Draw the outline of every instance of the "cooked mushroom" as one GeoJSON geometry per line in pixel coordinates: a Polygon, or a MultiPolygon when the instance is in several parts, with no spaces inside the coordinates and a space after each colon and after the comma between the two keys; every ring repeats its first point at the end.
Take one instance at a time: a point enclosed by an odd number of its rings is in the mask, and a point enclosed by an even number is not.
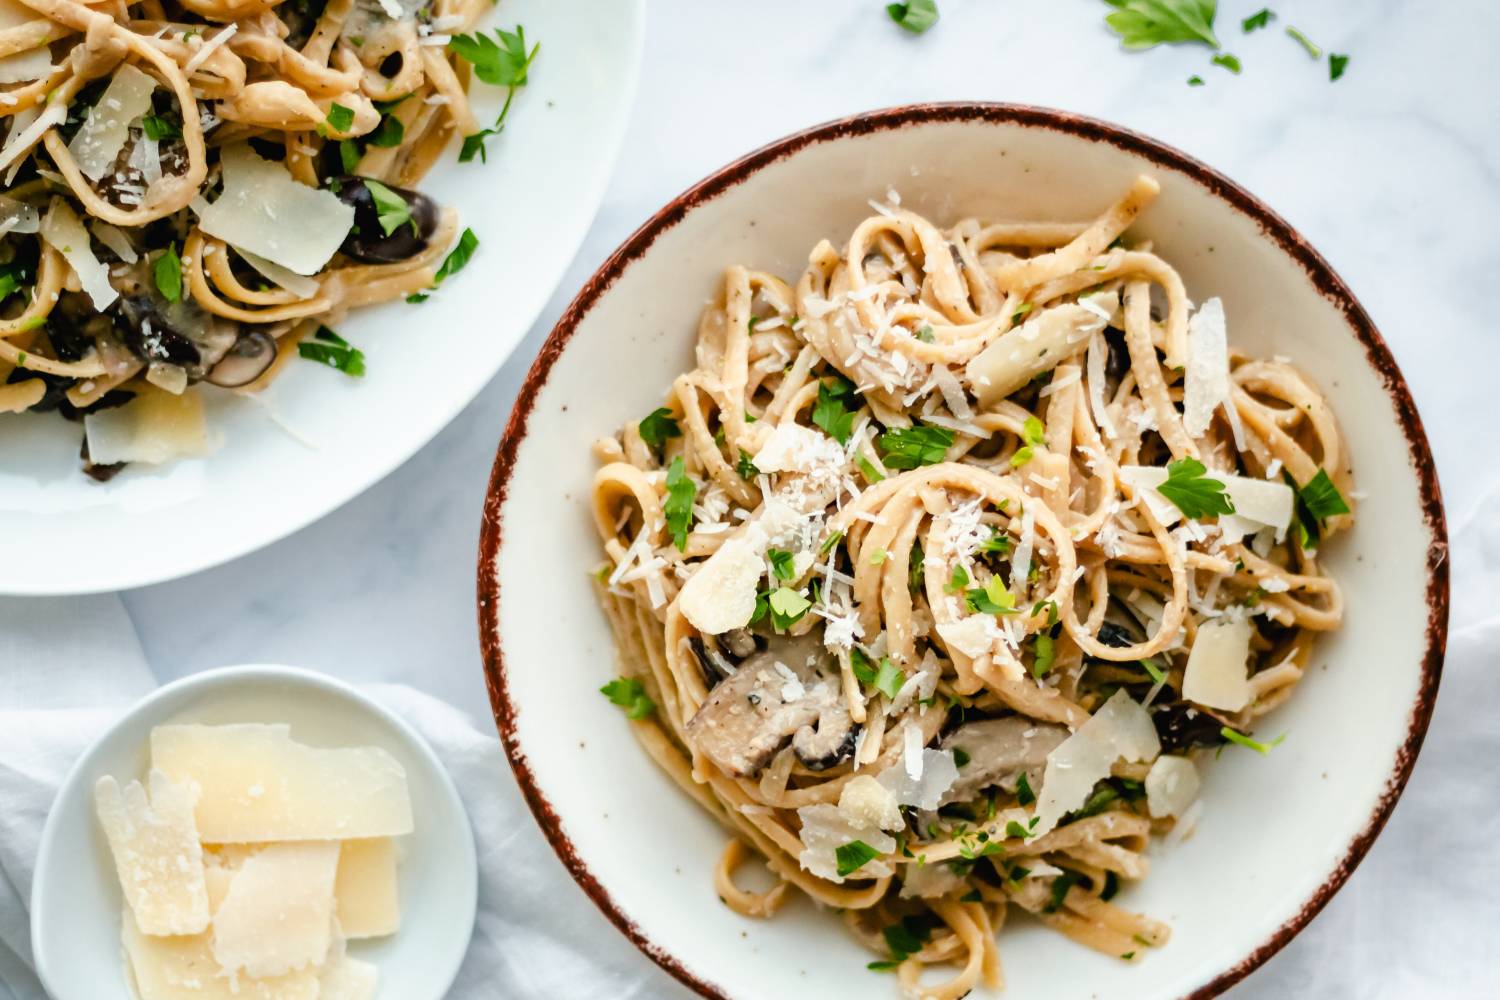
{"type": "Polygon", "coordinates": [[[438,224],[439,212],[434,202],[419,192],[375,182],[381,187],[403,201],[410,218],[386,229],[390,222],[390,209],[379,204],[366,179],[358,176],[341,176],[330,181],[330,189],[336,192],[339,198],[355,210],[354,225],[341,247],[342,252],[353,259],[367,263],[393,263],[406,260],[425,250],[438,224]]]}
{"type": "Polygon", "coordinates": [[[1106,621],[1101,624],[1098,634],[1098,639],[1101,644],[1115,648],[1126,648],[1142,640],[1135,638],[1127,627],[1112,621],[1106,621]]]}
{"type": "Polygon", "coordinates": [[[1222,731],[1228,723],[1199,706],[1177,699],[1176,691],[1166,687],[1161,692],[1165,700],[1152,708],[1152,721],[1157,731],[1163,753],[1179,752],[1196,747],[1218,746],[1227,742],[1222,731]]]}
{"type": "Polygon", "coordinates": [[[247,385],[257,379],[271,366],[278,354],[275,339],[260,330],[247,330],[242,332],[234,344],[219,362],[207,373],[206,380],[215,385],[231,388],[247,385]]]}
{"type": "Polygon", "coordinates": [[[773,637],[764,650],[745,658],[728,678],[718,684],[685,729],[689,740],[725,772],[737,777],[753,776],[789,741],[803,765],[818,771],[832,767],[852,754],[856,728],[844,703],[838,671],[834,659],[823,646],[820,632],[798,637],[773,637]]]}
{"type": "Polygon", "coordinates": [[[167,300],[156,287],[148,259],[144,258],[114,283],[121,292],[118,327],[124,341],[140,360],[165,362],[182,366],[193,381],[199,380],[220,361],[236,342],[239,335],[239,324],[210,314],[187,295],[175,302],[167,300]]]}
{"type": "Polygon", "coordinates": [[[953,731],[941,743],[942,750],[963,750],[969,759],[959,770],[959,777],[943,795],[940,804],[967,800],[986,787],[999,786],[1008,791],[1015,791],[1021,773],[1026,773],[1029,788],[1040,789],[1042,771],[1048,754],[1068,737],[1069,733],[1065,727],[1016,716],[968,722],[953,731]]]}
{"type": "Polygon", "coordinates": [[[715,687],[724,679],[732,675],[736,668],[722,653],[706,644],[702,638],[694,637],[689,640],[706,684],[711,688],[715,687]]]}

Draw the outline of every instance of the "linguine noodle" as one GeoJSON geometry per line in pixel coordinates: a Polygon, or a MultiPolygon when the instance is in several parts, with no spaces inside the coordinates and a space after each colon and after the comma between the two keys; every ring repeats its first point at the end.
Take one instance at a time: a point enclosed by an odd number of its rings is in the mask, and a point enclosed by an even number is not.
{"type": "Polygon", "coordinates": [[[776,276],[731,265],[698,327],[695,369],[676,378],[662,408],[598,444],[592,509],[608,560],[596,577],[625,676],[606,686],[650,756],[730,833],[713,884],[726,905],[749,917],[772,917],[794,889],[833,909],[910,996],[950,999],[1003,981],[995,937],[1014,908],[1093,949],[1133,962],[1168,940],[1169,927],[1111,900],[1120,886],[1146,876],[1151,835],[1188,836],[1197,817],[1195,757],[1231,742],[1266,751],[1249,733],[1301,680],[1315,634],[1340,625],[1341,593],[1317,560],[1320,541],[1350,523],[1348,453],[1320,391],[1286,359],[1255,359],[1226,346],[1222,305],[1214,299],[1195,309],[1177,272],[1146,243],[1121,238],[1159,189],[1143,176],[1090,224],[959,222],[945,229],[902,207],[894,194],[840,246],[819,242],[794,287],[776,276]],[[736,872],[757,857],[775,879],[768,892],[742,888],[736,872]]]}

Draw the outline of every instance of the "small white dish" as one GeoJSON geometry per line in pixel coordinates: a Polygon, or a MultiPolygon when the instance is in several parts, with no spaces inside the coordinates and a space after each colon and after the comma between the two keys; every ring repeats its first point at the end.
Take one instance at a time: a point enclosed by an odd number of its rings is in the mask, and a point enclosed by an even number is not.
{"type": "MultiPolygon", "coordinates": [[[[457,140],[418,187],[441,204],[454,206],[481,242],[469,266],[420,306],[397,301],[353,312],[337,329],[367,356],[367,375],[357,379],[309,362],[297,361],[258,399],[213,389],[205,392],[208,423],[220,446],[211,455],[159,467],[133,466],[103,485],[80,472],[82,427],[51,414],[7,415],[3,421],[4,459],[0,464],[0,514],[26,530],[10,532],[0,570],[0,595],[47,595],[112,591],[168,580],[229,561],[297,531],[364,491],[422,448],[476,396],[528,332],[579,248],[603,197],[631,109],[644,32],[644,0],[502,0],[479,28],[525,26],[527,39],[542,46],[525,89],[517,93],[503,134],[490,141],[489,162],[457,163],[457,140]]],[[[492,121],[505,97],[503,89],[476,83],[472,94],[479,119],[492,121]]]]}
{"type": "Polygon", "coordinates": [[[430,747],[404,720],[349,685],[312,671],[283,666],[245,665],[202,672],[164,686],[137,704],[86,751],[63,782],[43,828],[31,898],[32,945],[38,974],[53,1000],[133,1000],[123,964],[120,936],[122,898],[109,848],[95,813],[92,788],[99,777],[111,775],[123,782],[146,777],[151,728],[164,723],[289,723],[294,739],[318,746],[377,746],[391,753],[406,771],[416,824],[414,832],[400,839],[402,858],[398,872],[401,912],[401,930],[389,937],[348,943],[351,956],[375,963],[381,972],[377,1000],[441,1000],[456,975],[470,942],[477,906],[477,862],[472,830],[456,786],[430,747]]]}
{"type": "Polygon", "coordinates": [[[1358,864],[1387,818],[1412,768],[1432,710],[1446,637],[1448,586],[1444,519],[1434,465],[1406,384],[1370,319],[1328,264],[1282,219],[1222,174],[1150,138],[1068,113],[1006,104],[913,105],[860,115],[789,136],[734,162],[667,204],[606,261],[563,315],[522,387],[494,465],[481,539],[478,581],[481,640],[497,723],[522,789],[549,839],[584,891],[635,944],[689,987],[708,997],[897,996],[897,984],[864,969],[874,956],[800,895],[771,920],[743,918],[717,900],[711,876],[727,834],[654,763],[598,688],[616,673],[615,645],[586,573],[602,559],[589,507],[594,441],[657,407],[675,376],[690,368],[700,310],[733,262],[797,279],[818,239],[843,239],[894,186],[905,205],[947,224],[959,218],[1090,220],[1142,171],[1161,182],[1161,195],[1131,229],[1177,266],[1193,299],[1221,296],[1229,312],[1231,343],[1255,355],[1287,354],[1323,388],[1342,425],[1362,499],[1355,528],[1328,547],[1326,565],[1345,593],[1345,626],[1319,639],[1309,673],[1290,700],[1263,721],[1267,733],[1287,739],[1267,756],[1232,749],[1207,767],[1203,819],[1186,843],[1151,848],[1151,876],[1120,891],[1119,904],[1172,924],[1171,943],[1132,965],[1098,954],[1030,921],[1012,918],[998,937],[1007,990],[976,989],[971,1000],[1047,996],[1147,1000],[1214,997],[1262,963],[1311,920],[1358,864]]]}

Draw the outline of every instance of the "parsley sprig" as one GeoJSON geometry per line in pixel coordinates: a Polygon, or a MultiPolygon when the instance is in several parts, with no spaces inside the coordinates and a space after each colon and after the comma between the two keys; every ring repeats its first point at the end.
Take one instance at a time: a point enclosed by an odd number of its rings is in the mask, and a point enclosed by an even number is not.
{"type": "Polygon", "coordinates": [[[836,375],[820,382],[817,399],[812,416],[813,423],[834,438],[841,444],[846,444],[852,432],[854,419],[859,405],[853,384],[841,376],[836,375]],[[848,405],[851,400],[856,404],[852,408],[848,405]]]}
{"type": "Polygon", "coordinates": [[[653,700],[647,695],[641,682],[634,678],[619,678],[609,682],[599,689],[612,703],[625,709],[626,716],[633,720],[641,719],[655,710],[656,706],[653,700]]]}
{"type": "Polygon", "coordinates": [[[693,506],[697,491],[696,483],[685,473],[684,459],[679,456],[674,459],[669,467],[666,479],[667,495],[663,508],[668,529],[678,550],[685,550],[686,538],[692,522],[693,506]]]}
{"type": "Polygon", "coordinates": [[[1320,545],[1324,522],[1331,517],[1350,513],[1349,506],[1325,470],[1320,468],[1316,475],[1306,484],[1299,487],[1289,474],[1284,474],[1285,481],[1293,488],[1295,495],[1295,517],[1296,537],[1300,547],[1304,550],[1316,549],[1320,545]]]}
{"type": "Polygon", "coordinates": [[[650,447],[659,452],[668,439],[682,436],[680,426],[669,409],[661,406],[639,422],[638,429],[641,438],[650,447]]]}
{"type": "Polygon", "coordinates": [[[527,83],[529,70],[539,51],[540,42],[528,48],[523,26],[518,25],[513,33],[496,28],[493,38],[480,32],[470,35],[456,35],[449,41],[448,49],[471,64],[477,77],[485,83],[508,88],[506,98],[494,125],[464,138],[459,157],[460,162],[471,162],[476,156],[483,162],[487,162],[486,139],[502,132],[517,90],[527,83]]]}
{"type": "Polygon", "coordinates": [[[1209,477],[1205,466],[1189,455],[1168,464],[1168,477],[1156,488],[1159,493],[1175,505],[1187,518],[1196,519],[1211,515],[1233,514],[1235,510],[1222,481],[1209,477]]]}
{"type": "Polygon", "coordinates": [[[1128,49],[1148,49],[1157,45],[1198,42],[1216,49],[1221,46],[1213,30],[1217,0],[1104,0],[1116,11],[1106,16],[1105,21],[1128,49]]]}
{"type": "Polygon", "coordinates": [[[955,440],[954,432],[942,427],[916,425],[905,428],[892,428],[881,434],[877,441],[883,464],[890,469],[907,470],[944,461],[948,449],[955,440]]]}
{"type": "Polygon", "coordinates": [[[334,331],[325,326],[319,326],[312,341],[298,342],[299,357],[326,365],[353,377],[362,377],[365,373],[365,358],[361,351],[351,345],[334,331]]]}
{"type": "Polygon", "coordinates": [[[153,277],[157,289],[166,300],[173,303],[179,302],[182,297],[183,283],[180,258],[175,243],[171,243],[157,258],[153,264],[153,277]]]}
{"type": "Polygon", "coordinates": [[[1013,468],[1018,468],[1028,463],[1035,457],[1035,449],[1045,446],[1045,427],[1041,420],[1034,416],[1028,416],[1024,422],[1022,436],[1025,443],[1012,455],[1010,463],[1013,468]]]}

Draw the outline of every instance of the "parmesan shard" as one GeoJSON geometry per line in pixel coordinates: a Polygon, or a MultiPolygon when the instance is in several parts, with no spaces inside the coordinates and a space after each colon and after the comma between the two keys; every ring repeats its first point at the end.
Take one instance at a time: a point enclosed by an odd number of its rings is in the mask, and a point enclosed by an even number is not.
{"type": "Polygon", "coordinates": [[[180,458],[206,455],[211,449],[204,416],[203,401],[199,395],[186,393],[179,395],[160,389],[143,387],[132,400],[125,405],[87,414],[84,419],[85,433],[91,461],[98,464],[129,462],[159,464],[180,458]]]}
{"type": "Polygon", "coordinates": [[[390,935],[400,928],[397,874],[397,848],[392,838],[373,838],[344,841],[340,852],[334,890],[338,923],[344,938],[357,939],[390,935]]]}
{"type": "Polygon", "coordinates": [[[221,726],[171,725],[156,727],[151,734],[152,764],[176,781],[193,781],[202,789],[195,814],[203,842],[217,844],[304,840],[338,840],[402,835],[414,829],[404,768],[388,752],[374,747],[327,749],[310,747],[291,740],[287,726],[238,724],[221,726]]]}
{"type": "Polygon", "coordinates": [[[843,448],[830,437],[814,429],[792,422],[785,422],[775,426],[752,460],[757,470],[763,473],[788,472],[809,472],[828,464],[842,465],[845,459],[843,448]]]}
{"type": "Polygon", "coordinates": [[[1154,762],[1144,782],[1149,813],[1154,818],[1183,815],[1196,799],[1200,788],[1200,779],[1194,763],[1186,757],[1171,755],[1163,755],[1154,762]]]}
{"type": "Polygon", "coordinates": [[[354,210],[330,191],[310,187],[295,180],[282,164],[264,160],[245,143],[227,146],[220,155],[225,187],[222,194],[199,214],[202,231],[305,277],[316,273],[332,258],[353,225],[354,210]]]}
{"type": "Polygon", "coordinates": [[[129,138],[131,124],[148,113],[152,107],[152,93],[156,87],[156,80],[130,63],[121,63],[114,72],[108,85],[87,115],[68,147],[81,172],[91,180],[98,181],[111,172],[121,151],[129,138]]]}
{"type": "Polygon", "coordinates": [[[1069,303],[1041,310],[1021,325],[998,338],[967,364],[965,375],[981,407],[986,407],[1016,391],[1037,375],[1054,368],[1062,361],[1083,349],[1093,334],[1107,326],[1107,318],[1118,306],[1118,298],[1112,295],[1095,295],[1087,305],[1069,303]]]}
{"type": "Polygon", "coordinates": [[[337,955],[331,957],[320,975],[318,1000],[373,1000],[379,982],[378,969],[373,964],[349,957],[341,948],[337,955]]]}
{"type": "Polygon", "coordinates": [[[1070,736],[1048,754],[1038,799],[1036,815],[1038,823],[1033,836],[1040,836],[1052,830],[1065,815],[1083,806],[1097,782],[1109,776],[1116,761],[1141,762],[1153,760],[1160,752],[1160,741],[1148,712],[1121,688],[1070,736]]]}
{"type": "Polygon", "coordinates": [[[851,824],[866,827],[877,827],[884,830],[897,830],[904,824],[899,805],[892,792],[871,775],[857,775],[845,785],[838,802],[838,809],[846,814],[851,824]]]}
{"type": "Polygon", "coordinates": [[[745,536],[730,539],[714,552],[682,587],[677,598],[679,608],[691,624],[703,634],[718,634],[747,625],[754,614],[758,586],[764,571],[762,552],[745,536]]]}
{"type": "Polygon", "coordinates": [[[215,959],[211,949],[211,931],[189,936],[154,937],[141,933],[128,909],[123,914],[122,940],[129,976],[139,1000],[320,1000],[318,973],[313,968],[274,978],[254,979],[228,976],[215,959]]]}
{"type": "Polygon", "coordinates": [[[61,197],[54,197],[40,224],[40,237],[61,254],[77,276],[80,284],[97,310],[104,312],[118,297],[118,291],[110,284],[108,268],[93,253],[89,234],[73,209],[61,197]]]}
{"type": "Polygon", "coordinates": [[[859,839],[881,855],[893,852],[896,848],[896,840],[875,824],[853,820],[848,813],[831,803],[819,803],[797,809],[801,825],[799,836],[804,849],[797,855],[801,867],[815,875],[836,883],[843,883],[846,877],[861,878],[881,877],[892,873],[889,865],[877,856],[846,876],[838,874],[837,849],[859,839]]]}
{"type": "Polygon", "coordinates": [[[233,877],[222,903],[213,916],[212,953],[220,967],[231,974],[242,973],[256,979],[286,975],[299,969],[321,967],[329,953],[334,916],[334,885],[340,850],[338,842],[274,843],[247,858],[233,877]]]}
{"type": "Polygon", "coordinates": [[[150,796],[140,782],[133,781],[123,789],[113,777],[101,777],[94,787],[96,811],[106,835],[124,896],[138,928],[147,935],[180,935],[201,933],[209,924],[210,914],[202,853],[193,813],[197,795],[190,786],[172,784],[161,771],[152,770],[148,776],[150,796]]]}
{"type": "MultiPolygon", "coordinates": [[[[0,84],[30,83],[44,78],[53,71],[50,48],[45,42],[33,48],[13,53],[0,59],[0,84]]],[[[42,15],[15,0],[0,0],[0,33],[43,19],[42,15]]]]}
{"type": "Polygon", "coordinates": [[[944,795],[959,778],[953,751],[925,748],[920,751],[920,765],[911,769],[905,760],[900,760],[877,775],[877,781],[888,789],[900,805],[906,805],[925,810],[937,809],[944,795]],[[910,774],[914,768],[919,776],[915,778],[910,774]]]}
{"type": "Polygon", "coordinates": [[[62,102],[57,101],[48,104],[43,111],[33,107],[17,113],[11,119],[11,128],[0,148],[0,170],[10,169],[4,181],[7,185],[11,184],[23,158],[49,129],[64,122],[67,117],[67,108],[62,102]]]}
{"type": "Polygon", "coordinates": [[[12,232],[23,234],[34,234],[40,231],[40,215],[36,208],[28,204],[0,195],[0,235],[12,232]]]}
{"type": "Polygon", "coordinates": [[[1188,361],[1184,377],[1183,426],[1188,435],[1196,439],[1202,436],[1210,427],[1215,409],[1229,399],[1229,362],[1225,316],[1221,300],[1215,296],[1204,302],[1187,323],[1188,361]]]}
{"type": "Polygon", "coordinates": [[[973,659],[986,654],[993,649],[996,639],[993,617],[988,616],[970,615],[955,621],[941,621],[936,623],[935,627],[938,634],[947,646],[973,659]]]}
{"type": "Polygon", "coordinates": [[[276,285],[302,299],[309,299],[317,296],[322,289],[319,281],[298,274],[254,253],[236,248],[236,251],[242,259],[261,275],[276,285]]]}
{"type": "Polygon", "coordinates": [[[1251,700],[1251,689],[1246,675],[1252,628],[1248,618],[1225,616],[1203,622],[1199,627],[1186,664],[1182,693],[1184,698],[1203,706],[1234,712],[1243,709],[1251,700]]]}

